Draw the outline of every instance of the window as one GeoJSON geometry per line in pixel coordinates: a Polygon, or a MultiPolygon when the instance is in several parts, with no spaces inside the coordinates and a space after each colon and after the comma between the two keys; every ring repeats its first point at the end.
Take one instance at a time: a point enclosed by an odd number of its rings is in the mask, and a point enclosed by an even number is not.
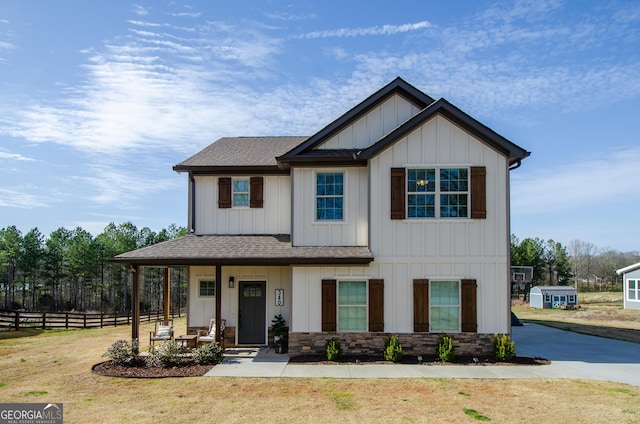
{"type": "Polygon", "coordinates": [[[575,295],[569,295],[568,297],[568,301],[571,303],[575,303],[576,299],[575,300],[575,295]]]}
{"type": "Polygon", "coordinates": [[[430,284],[430,332],[460,331],[460,288],[459,281],[431,281],[430,284]]]}
{"type": "Polygon", "coordinates": [[[344,181],[344,177],[343,173],[316,173],[316,220],[322,221],[327,220],[343,220],[344,181]]]}
{"type": "Polygon", "coordinates": [[[353,331],[384,332],[384,279],[379,279],[339,281],[332,279],[323,279],[321,300],[322,308],[322,332],[353,331]]]}
{"type": "Polygon", "coordinates": [[[202,297],[215,297],[215,281],[213,280],[200,280],[199,283],[199,296],[202,297]]]}
{"type": "Polygon", "coordinates": [[[477,283],[476,279],[446,280],[413,279],[413,314],[414,332],[440,332],[444,331],[451,332],[477,332],[477,283]]]}
{"type": "Polygon", "coordinates": [[[367,331],[367,285],[366,281],[338,281],[338,331],[367,331]]]}
{"type": "Polygon", "coordinates": [[[486,200],[487,172],[485,166],[471,166],[473,167],[421,168],[390,168],[390,216],[392,220],[440,218],[456,218],[487,219],[486,200]]]}
{"type": "Polygon", "coordinates": [[[469,214],[469,168],[418,168],[407,170],[407,218],[467,218],[469,214]]]}
{"type": "Polygon", "coordinates": [[[544,296],[544,303],[550,303],[551,301],[551,295],[547,293],[545,293],[544,296]]]}
{"type": "Polygon", "coordinates": [[[263,177],[256,176],[247,178],[218,177],[218,207],[221,209],[226,209],[234,207],[242,208],[247,206],[251,208],[263,208],[264,204],[263,193],[263,186],[264,184],[263,177]]]}
{"type": "Polygon", "coordinates": [[[245,207],[249,206],[249,179],[233,179],[232,184],[232,195],[233,207],[245,207]]]}
{"type": "Polygon", "coordinates": [[[628,286],[627,295],[627,300],[634,301],[640,301],[640,286],[639,284],[640,280],[634,279],[628,279],[627,282],[628,286]]]}

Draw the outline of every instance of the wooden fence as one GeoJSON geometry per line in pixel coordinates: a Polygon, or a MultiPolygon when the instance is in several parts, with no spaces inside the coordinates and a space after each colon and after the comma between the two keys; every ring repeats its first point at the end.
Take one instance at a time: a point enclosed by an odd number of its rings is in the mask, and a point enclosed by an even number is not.
{"type": "MultiPolygon", "coordinates": [[[[17,330],[30,328],[47,329],[59,329],[100,328],[110,326],[127,325],[131,324],[131,312],[110,314],[104,313],[55,312],[31,312],[11,310],[0,310],[0,331],[5,330],[17,330]]],[[[157,311],[141,312],[140,322],[148,322],[162,319],[163,315],[163,311],[157,311]]],[[[170,310],[170,315],[172,318],[185,316],[185,309],[170,310]]]]}

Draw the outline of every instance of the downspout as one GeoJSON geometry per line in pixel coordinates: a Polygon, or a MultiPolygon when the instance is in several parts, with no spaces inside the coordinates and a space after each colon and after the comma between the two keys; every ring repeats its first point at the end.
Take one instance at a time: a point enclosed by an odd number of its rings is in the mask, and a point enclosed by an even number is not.
{"type": "Polygon", "coordinates": [[[514,170],[520,167],[521,165],[521,161],[522,163],[521,159],[518,159],[515,165],[513,165],[509,168],[509,172],[510,171],[514,170]]]}
{"type": "Polygon", "coordinates": [[[190,171],[189,174],[190,196],[190,204],[189,206],[190,210],[190,214],[189,233],[194,235],[195,231],[195,179],[192,173],[190,171]]]}

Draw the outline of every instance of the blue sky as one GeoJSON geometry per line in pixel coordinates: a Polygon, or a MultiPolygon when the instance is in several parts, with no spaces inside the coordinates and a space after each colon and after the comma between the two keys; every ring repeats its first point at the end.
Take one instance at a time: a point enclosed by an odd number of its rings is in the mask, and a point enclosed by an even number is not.
{"type": "Polygon", "coordinates": [[[0,10],[0,228],[15,224],[24,233],[37,226],[47,237],[55,228],[80,226],[97,236],[109,222],[127,222],[158,231],[172,223],[186,226],[187,176],[173,172],[171,167],[222,136],[311,135],[398,75],[434,98],[443,97],[510,140],[533,153],[512,175],[512,232],[521,239],[534,236],[567,244],[576,239],[626,252],[640,249],[640,3],[636,1],[376,1],[168,1],[2,0],[0,10]]]}

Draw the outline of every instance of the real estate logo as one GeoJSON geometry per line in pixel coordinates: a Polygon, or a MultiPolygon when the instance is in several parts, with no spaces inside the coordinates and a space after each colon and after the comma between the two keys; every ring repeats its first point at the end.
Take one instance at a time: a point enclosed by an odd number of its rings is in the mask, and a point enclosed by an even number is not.
{"type": "Polygon", "coordinates": [[[0,403],[0,424],[63,424],[63,403],[0,403]]]}

